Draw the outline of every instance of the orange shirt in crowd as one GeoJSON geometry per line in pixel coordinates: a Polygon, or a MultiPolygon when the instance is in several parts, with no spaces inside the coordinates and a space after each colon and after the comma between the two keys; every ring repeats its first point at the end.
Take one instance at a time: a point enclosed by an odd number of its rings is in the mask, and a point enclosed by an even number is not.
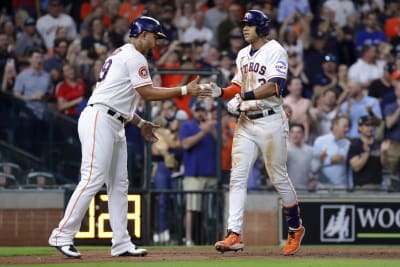
{"type": "Polygon", "coordinates": [[[400,19],[399,17],[395,17],[387,20],[384,26],[385,34],[388,39],[390,39],[395,37],[400,36],[400,19]]]}
{"type": "Polygon", "coordinates": [[[130,23],[135,19],[142,15],[143,11],[145,7],[144,4],[140,3],[133,5],[129,2],[125,2],[120,6],[119,13],[122,16],[127,18],[129,23],[130,23]]]}
{"type": "MultiPolygon", "coordinates": [[[[182,79],[183,81],[184,75],[182,74],[165,74],[167,75],[162,75],[162,82],[163,86],[168,87],[175,87],[181,85],[182,79]]],[[[173,98],[178,110],[180,109],[184,110],[187,114],[189,118],[191,118],[191,114],[190,107],[191,96],[187,95],[184,96],[173,98]]],[[[178,62],[173,65],[169,64],[168,63],[163,66],[164,69],[180,69],[181,66],[179,62],[178,62]]]]}
{"type": "Polygon", "coordinates": [[[233,140],[233,133],[236,127],[236,123],[235,121],[231,121],[228,128],[223,129],[224,143],[224,145],[221,150],[221,169],[224,171],[230,171],[231,169],[231,156],[233,140]]]}

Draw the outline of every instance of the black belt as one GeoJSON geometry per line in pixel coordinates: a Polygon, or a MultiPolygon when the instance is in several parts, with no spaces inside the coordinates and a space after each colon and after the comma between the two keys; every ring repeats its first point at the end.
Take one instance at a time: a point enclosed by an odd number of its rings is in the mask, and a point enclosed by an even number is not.
{"type": "Polygon", "coordinates": [[[261,118],[267,116],[269,116],[275,114],[275,111],[271,109],[270,109],[266,112],[268,113],[262,112],[254,113],[246,115],[248,118],[252,120],[261,118]]]}
{"type": "MultiPolygon", "coordinates": [[[[108,109],[107,112],[107,114],[113,117],[115,117],[113,116],[117,113],[116,112],[110,109],[108,109]]],[[[115,118],[120,121],[120,122],[124,124],[126,120],[125,119],[124,117],[120,116],[115,118]]],[[[93,104],[88,105],[93,107],[93,104]]]]}

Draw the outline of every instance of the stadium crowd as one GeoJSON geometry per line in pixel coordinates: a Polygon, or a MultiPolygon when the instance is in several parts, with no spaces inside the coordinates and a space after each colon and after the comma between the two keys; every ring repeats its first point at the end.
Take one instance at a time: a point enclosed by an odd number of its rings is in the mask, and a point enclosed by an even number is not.
{"type": "MultiPolygon", "coordinates": [[[[245,11],[251,9],[261,10],[270,17],[272,29],[269,38],[278,40],[288,52],[288,78],[283,100],[290,122],[288,157],[288,172],[297,190],[317,190],[327,188],[346,190],[370,189],[375,190],[397,190],[394,183],[399,180],[400,169],[400,3],[395,0],[297,0],[257,0],[251,1],[235,0],[81,0],[67,1],[55,0],[29,1],[13,0],[0,3],[0,61],[1,93],[23,100],[35,116],[18,115],[22,126],[18,131],[28,132],[35,138],[20,140],[20,148],[37,153],[34,140],[40,138],[48,109],[77,120],[95,86],[98,74],[106,57],[126,41],[130,22],[141,15],[153,16],[160,21],[167,36],[149,56],[152,69],[177,69],[218,70],[221,76],[207,75],[201,77],[201,82],[217,82],[221,86],[226,86],[234,75],[236,54],[245,44],[242,36],[240,22],[245,11]]],[[[217,118],[217,103],[212,99],[198,100],[185,96],[170,101],[152,102],[151,118],[163,127],[156,132],[160,141],[152,146],[154,166],[154,187],[160,189],[177,188],[173,177],[182,177],[184,151],[190,149],[181,142],[189,134],[180,132],[193,120],[198,123],[202,136],[195,145],[210,146],[217,118]]],[[[221,164],[224,184],[229,184],[230,152],[236,119],[224,110],[220,118],[223,142],[221,164]]],[[[153,74],[154,84],[166,86],[185,85],[195,75],[177,74],[153,74]]],[[[255,165],[248,182],[248,189],[270,188],[265,169],[260,162],[255,165]]],[[[128,141],[143,143],[139,135],[127,130],[128,141]]],[[[166,227],[160,219],[160,232],[165,234],[166,227]]],[[[2,117],[1,128],[11,123],[2,117]]],[[[4,174],[0,179],[0,185],[7,183],[4,174]]],[[[193,168],[193,164],[186,163],[186,168],[193,168]]],[[[165,202],[161,196],[160,204],[165,202]]]]}

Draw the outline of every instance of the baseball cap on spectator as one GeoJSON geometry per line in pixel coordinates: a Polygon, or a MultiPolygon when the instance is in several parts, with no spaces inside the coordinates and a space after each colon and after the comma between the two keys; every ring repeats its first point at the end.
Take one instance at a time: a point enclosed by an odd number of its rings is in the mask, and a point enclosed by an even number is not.
{"type": "Polygon", "coordinates": [[[388,73],[392,74],[395,68],[395,65],[393,63],[389,62],[385,64],[384,69],[384,70],[390,72],[388,73]]]}
{"type": "Polygon", "coordinates": [[[358,121],[358,125],[360,126],[365,125],[374,125],[374,123],[370,116],[361,116],[358,121]]]}
{"type": "Polygon", "coordinates": [[[400,79],[400,72],[399,70],[395,70],[391,75],[391,80],[395,80],[399,81],[400,79]]]}
{"type": "Polygon", "coordinates": [[[196,100],[192,105],[191,107],[193,111],[194,110],[195,111],[202,110],[206,111],[206,106],[204,102],[200,100],[196,100]]]}
{"type": "Polygon", "coordinates": [[[177,110],[177,111],[175,115],[175,119],[177,120],[184,121],[188,119],[188,117],[187,113],[183,110],[177,110]]]}
{"type": "Polygon", "coordinates": [[[30,18],[27,18],[24,22],[24,26],[31,26],[36,24],[36,22],[34,18],[28,17],[30,18]]]}
{"type": "Polygon", "coordinates": [[[195,46],[202,46],[207,42],[203,40],[196,40],[198,39],[194,40],[194,42],[193,42],[195,46]]]}
{"type": "Polygon", "coordinates": [[[332,54],[326,54],[324,57],[323,62],[334,62],[336,63],[337,61],[336,56],[332,54]]]}

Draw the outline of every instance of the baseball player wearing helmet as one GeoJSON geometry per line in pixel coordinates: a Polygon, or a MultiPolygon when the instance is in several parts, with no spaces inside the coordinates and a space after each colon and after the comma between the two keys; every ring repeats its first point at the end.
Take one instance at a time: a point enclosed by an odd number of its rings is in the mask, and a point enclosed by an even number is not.
{"type": "Polygon", "coordinates": [[[236,61],[237,71],[229,87],[222,89],[214,84],[207,86],[212,88],[214,97],[221,97],[225,99],[231,99],[228,103],[228,112],[239,116],[238,123],[234,136],[232,152],[232,165],[230,185],[228,226],[228,233],[225,239],[215,243],[215,249],[221,252],[242,250],[244,245],[241,241],[241,234],[246,193],[247,178],[255,161],[261,152],[264,159],[266,168],[270,178],[282,200],[284,213],[288,222],[289,230],[288,238],[283,250],[283,255],[292,255],[298,250],[305,231],[304,227],[302,226],[296,192],[288,176],[286,165],[287,157],[288,119],[282,107],[282,98],[281,94],[287,78],[287,53],[279,43],[274,40],[267,40],[266,37],[269,33],[269,18],[259,10],[248,10],[242,21],[244,40],[250,44],[238,52],[236,61]]]}
{"type": "Polygon", "coordinates": [[[125,135],[124,124],[131,121],[139,127],[144,138],[151,143],[158,141],[153,131],[157,126],[140,118],[134,113],[141,98],[148,100],[163,100],[188,94],[195,96],[205,97],[211,95],[211,90],[202,88],[197,83],[198,78],[185,86],[172,88],[154,87],[149,72],[149,68],[145,56],[156,44],[157,39],[167,37],[162,33],[160,22],[153,18],[142,16],[132,22],[130,26],[130,37],[128,43],[117,49],[106,59],[99,75],[96,87],[86,107],[79,118],[78,129],[82,150],[81,179],[69,201],[64,216],[57,227],[53,230],[49,239],[49,245],[55,247],[64,255],[73,258],[79,258],[81,254],[74,246],[73,240],[79,229],[83,218],[93,197],[105,184],[109,198],[108,204],[110,217],[110,224],[113,232],[111,252],[111,256],[143,256],[147,254],[147,250],[135,246],[131,241],[127,228],[127,217],[128,203],[127,198],[128,186],[127,163],[127,147],[125,135]]]}

